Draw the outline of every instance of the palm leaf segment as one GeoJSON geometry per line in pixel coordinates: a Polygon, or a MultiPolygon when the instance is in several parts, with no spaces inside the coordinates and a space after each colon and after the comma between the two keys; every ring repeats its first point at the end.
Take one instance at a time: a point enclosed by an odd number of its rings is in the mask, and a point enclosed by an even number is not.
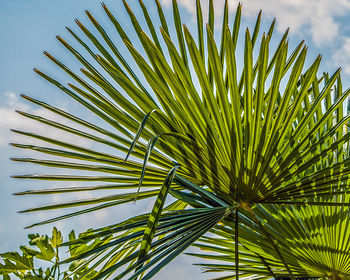
{"type": "MultiPolygon", "coordinates": [[[[299,206],[291,205],[282,206],[270,205],[258,206],[254,209],[255,214],[264,225],[269,234],[278,244],[284,259],[288,264],[294,276],[298,277],[340,279],[349,279],[350,274],[349,241],[349,207],[342,207],[306,205],[299,206]]],[[[281,277],[288,277],[289,273],[284,268],[271,245],[264,235],[240,225],[239,237],[240,241],[240,275],[262,278],[281,277]]],[[[212,234],[200,239],[196,246],[206,251],[207,253],[191,254],[198,257],[209,259],[212,263],[200,264],[209,272],[225,272],[230,273],[221,279],[234,279],[234,244],[233,240],[234,232],[230,227],[219,225],[211,230],[212,234]]],[[[322,200],[326,202],[349,202],[349,197],[339,197],[335,199],[322,200]]]]}
{"type": "MultiPolygon", "coordinates": [[[[107,175],[23,175],[14,177],[28,179],[97,182],[93,185],[28,191],[19,194],[47,194],[98,190],[143,189],[136,195],[139,200],[158,195],[161,188],[164,192],[163,201],[170,188],[171,194],[184,202],[176,202],[175,211],[187,206],[215,208],[221,206],[231,210],[237,203],[244,208],[263,203],[285,203],[346,192],[349,173],[348,145],[349,132],[345,129],[349,116],[343,113],[343,103],[349,92],[343,92],[338,69],[330,78],[326,73],[320,78],[317,73],[321,58],[317,57],[308,69],[304,66],[307,50],[301,42],[292,52],[288,54],[287,30],[272,56],[269,47],[274,28],[275,20],[267,33],[259,37],[260,13],[252,33],[246,29],[243,67],[239,67],[235,56],[240,23],[241,5],[238,5],[232,28],[228,18],[228,6],[226,0],[220,43],[215,43],[213,1],[209,6],[209,22],[204,31],[201,4],[197,1],[197,42],[182,22],[176,1],[172,1],[177,44],[172,38],[161,5],[155,0],[161,26],[159,34],[143,2],[139,0],[150,35],[144,30],[126,2],[123,3],[142,48],[133,43],[111,11],[103,3],[103,8],[120,38],[117,44],[92,15],[86,12],[96,31],[89,31],[78,19],[76,22],[85,39],[69,28],[66,28],[80,46],[79,51],[61,37],[56,37],[83,67],[79,75],[50,54],[44,54],[72,78],[75,84],[65,85],[36,69],[37,73],[96,115],[104,124],[94,124],[51,105],[24,95],[27,100],[52,112],[79,126],[67,125],[42,117],[22,112],[18,113],[44,124],[113,149],[113,154],[29,132],[19,131],[14,132],[57,146],[56,148],[36,145],[12,144],[17,147],[59,157],[60,161],[29,158],[17,158],[13,160],[72,170],[98,172],[107,175]],[[121,52],[121,41],[135,62],[131,66],[121,52]],[[180,166],[173,180],[163,182],[175,165],[180,166]],[[207,190],[192,196],[182,189],[197,190],[206,185],[207,190]],[[258,55],[253,57],[254,48],[259,45],[258,55]],[[89,53],[89,59],[82,56],[80,50],[89,53]],[[124,153],[133,157],[125,162],[124,153]]],[[[22,212],[80,206],[89,206],[84,209],[39,223],[47,223],[135,200],[135,191],[85,200],[67,202],[29,209],[22,212]]],[[[155,233],[159,211],[163,212],[161,203],[154,221],[149,223],[151,236],[155,233]]],[[[143,249],[150,247],[150,239],[143,249]]],[[[138,254],[141,260],[146,252],[138,254]]]]}

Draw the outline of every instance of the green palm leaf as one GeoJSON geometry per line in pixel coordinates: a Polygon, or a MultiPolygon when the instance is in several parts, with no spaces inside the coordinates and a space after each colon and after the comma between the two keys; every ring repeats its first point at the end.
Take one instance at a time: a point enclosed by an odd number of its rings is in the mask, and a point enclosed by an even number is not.
{"type": "MultiPolygon", "coordinates": [[[[266,205],[262,206],[256,206],[255,213],[273,239],[277,242],[284,259],[288,264],[294,276],[299,277],[328,278],[347,279],[350,273],[349,266],[349,237],[347,233],[349,225],[349,207],[322,206],[296,206],[292,205],[282,206],[266,205]]],[[[240,273],[253,273],[257,275],[268,277],[287,277],[288,273],[281,264],[277,255],[264,236],[241,225],[239,237],[241,245],[240,250],[240,273]],[[262,270],[257,269],[259,266],[262,270]]],[[[235,277],[233,264],[234,260],[233,239],[234,231],[227,226],[217,226],[211,231],[214,235],[201,238],[195,246],[206,251],[206,253],[190,254],[195,256],[214,261],[214,263],[200,263],[208,272],[224,272],[231,273],[231,278],[235,277]]],[[[327,199],[322,202],[349,203],[349,197],[338,197],[338,199],[327,199]]]]}
{"type": "MultiPolygon", "coordinates": [[[[259,211],[272,204],[310,204],[340,206],[349,202],[321,200],[326,197],[348,193],[349,167],[349,115],[343,113],[343,105],[350,92],[346,89],[343,93],[339,69],[331,76],[318,74],[321,56],[317,57],[309,67],[305,66],[307,51],[302,42],[290,53],[286,30],[275,50],[270,46],[275,20],[259,40],[261,11],[258,16],[252,33],[246,28],[243,50],[236,54],[241,16],[241,4],[237,7],[233,27],[229,27],[228,2],[225,3],[220,44],[214,40],[214,2],[209,0],[209,18],[205,33],[203,29],[201,2],[196,0],[198,44],[188,27],[182,23],[178,1],[172,0],[172,7],[176,40],[172,36],[160,2],[155,0],[161,27],[159,34],[143,2],[139,1],[150,35],[124,0],[124,6],[139,42],[133,42],[111,10],[102,4],[104,11],[121,39],[115,43],[113,38],[90,12],[86,13],[94,28],[90,30],[76,18],[76,23],[84,37],[67,27],[79,49],[58,35],[57,40],[70,52],[81,67],[81,73],[77,73],[49,53],[43,53],[73,81],[66,86],[35,68],[35,72],[86,108],[101,121],[91,123],[54,106],[27,96],[23,98],[69,121],[69,125],[25,112],[17,113],[50,127],[90,141],[92,148],[30,132],[14,130],[14,132],[47,144],[33,145],[13,143],[13,146],[47,155],[59,157],[59,159],[17,158],[13,160],[71,171],[67,174],[38,174],[16,175],[15,178],[57,181],[97,182],[94,186],[67,187],[23,192],[18,194],[25,195],[63,193],[113,189],[117,193],[88,200],[64,202],[23,210],[27,212],[81,206],[87,208],[34,224],[39,225],[94,211],[138,199],[157,197],[155,207],[148,219],[142,215],[142,224],[122,228],[126,232],[118,234],[120,228],[111,226],[106,237],[96,248],[78,257],[83,258],[105,253],[104,257],[95,263],[96,267],[107,261],[97,278],[109,276],[126,263],[130,265],[119,278],[137,268],[130,280],[146,273],[143,279],[148,279],[207,232],[220,222],[234,229],[234,244],[236,276],[259,275],[269,276],[280,275],[272,269],[282,270],[290,276],[308,273],[306,267],[299,271],[299,266],[288,256],[272,228],[275,217],[267,216],[272,224],[263,222],[259,211]],[[208,221],[178,226],[161,222],[162,216],[187,207],[197,209],[208,208],[208,221]],[[168,192],[178,199],[172,205],[163,207],[168,192]],[[176,175],[168,173],[175,161],[181,166],[176,175]],[[236,55],[244,56],[243,65],[237,63],[236,55]],[[123,188],[134,189],[129,193],[117,192],[123,188]],[[122,47],[133,61],[123,56],[122,47]],[[254,236],[259,243],[248,241],[254,236]],[[139,192],[141,186],[151,189],[139,192]],[[88,53],[85,58],[80,51],[88,53]],[[247,254],[247,261],[242,255],[247,254]],[[254,269],[247,264],[254,264],[254,269]]],[[[207,265],[209,270],[226,269],[225,267],[207,265]]]]}

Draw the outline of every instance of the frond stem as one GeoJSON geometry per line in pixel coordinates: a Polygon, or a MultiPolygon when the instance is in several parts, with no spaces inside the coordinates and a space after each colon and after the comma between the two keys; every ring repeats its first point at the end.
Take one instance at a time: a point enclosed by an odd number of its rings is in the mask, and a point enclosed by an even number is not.
{"type": "Polygon", "coordinates": [[[259,254],[256,255],[260,258],[260,259],[269,272],[271,273],[275,280],[277,276],[275,274],[272,270],[268,263],[265,259],[264,257],[263,257],[259,254]]]}
{"type": "Polygon", "coordinates": [[[236,276],[236,280],[239,280],[239,259],[238,242],[238,236],[239,238],[238,231],[238,222],[239,206],[237,206],[235,212],[235,264],[236,276]]]}
{"type": "Polygon", "coordinates": [[[278,255],[283,264],[288,272],[291,278],[291,279],[295,279],[293,274],[290,269],[288,265],[285,261],[280,251],[277,246],[274,242],[271,237],[258,219],[255,214],[253,210],[252,210],[249,205],[247,208],[248,210],[252,215],[255,221],[259,226],[262,230],[272,245],[274,249],[278,255]]]}

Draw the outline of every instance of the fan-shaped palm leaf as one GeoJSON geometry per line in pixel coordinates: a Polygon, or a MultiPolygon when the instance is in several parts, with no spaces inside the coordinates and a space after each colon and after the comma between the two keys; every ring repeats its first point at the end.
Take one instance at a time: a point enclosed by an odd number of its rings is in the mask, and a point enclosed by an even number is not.
{"type": "MultiPolygon", "coordinates": [[[[349,207],[344,207],[304,205],[300,206],[290,205],[283,206],[269,205],[258,205],[255,209],[255,214],[278,245],[281,253],[294,275],[298,277],[339,279],[348,279],[350,275],[349,234],[349,207]]],[[[240,232],[240,270],[242,274],[247,273],[260,277],[288,277],[288,273],[281,264],[277,255],[264,235],[241,225],[240,232]]],[[[202,253],[193,255],[217,261],[215,263],[201,264],[208,271],[214,272],[222,271],[231,272],[231,275],[222,279],[231,279],[235,278],[234,269],[234,231],[226,226],[218,226],[211,231],[214,235],[201,238],[195,246],[217,254],[202,253]]],[[[341,203],[349,203],[349,197],[339,197],[336,199],[326,200],[341,203]]]]}
{"type": "MultiPolygon", "coordinates": [[[[226,1],[219,45],[214,38],[214,19],[213,2],[209,1],[209,21],[204,32],[200,2],[197,0],[197,43],[187,26],[182,24],[177,1],[172,1],[176,40],[172,35],[160,4],[155,0],[161,27],[158,33],[144,3],[139,0],[140,5],[150,36],[124,0],[124,5],[139,42],[132,41],[117,19],[106,5],[102,6],[120,38],[116,41],[93,16],[89,11],[85,12],[96,30],[91,31],[78,20],[76,22],[85,39],[71,29],[66,28],[79,45],[78,50],[60,36],[56,37],[81,65],[81,74],[76,73],[49,53],[43,53],[54,63],[71,77],[75,84],[65,85],[36,69],[38,74],[89,110],[104,123],[92,123],[39,100],[24,96],[27,100],[77,124],[79,128],[23,112],[18,113],[44,124],[113,149],[112,153],[28,132],[14,130],[14,132],[57,146],[56,148],[34,145],[12,144],[17,147],[59,157],[56,161],[20,157],[13,160],[78,171],[77,175],[20,175],[15,178],[93,182],[109,182],[102,185],[28,191],[19,194],[42,194],[97,190],[133,188],[136,192],[68,202],[29,209],[23,212],[87,205],[95,206],[39,223],[46,223],[138,199],[158,196],[154,211],[150,214],[138,261],[130,266],[136,268],[135,277],[144,271],[146,259],[155,264],[147,252],[152,246],[152,237],[158,229],[157,224],[168,192],[185,203],[175,203],[175,210],[183,209],[188,205],[196,208],[202,206],[211,208],[222,207],[226,210],[210,223],[188,234],[188,243],[184,242],[183,249],[225,217],[235,218],[229,213],[236,209],[235,227],[238,231],[238,220],[240,208],[251,210],[252,205],[270,203],[304,203],[303,199],[346,193],[350,170],[348,152],[349,132],[344,130],[349,118],[342,109],[348,90],[343,93],[338,69],[331,77],[318,75],[320,56],[309,66],[305,66],[307,51],[302,42],[289,53],[286,31],[276,49],[271,52],[270,43],[274,28],[275,20],[267,33],[259,37],[261,12],[258,17],[252,33],[247,28],[245,35],[242,68],[236,60],[236,51],[242,5],[238,5],[232,29],[228,19],[228,5],[226,1]],[[80,175],[80,170],[102,173],[107,175],[80,175]],[[128,53],[128,59],[121,54],[122,43],[128,53]],[[259,45],[258,55],[254,56],[254,48],[259,45]],[[88,52],[89,57],[85,58],[80,51],[88,52]],[[180,167],[175,175],[174,163],[180,167]],[[151,191],[143,191],[146,186],[151,191]],[[129,57],[135,59],[131,64],[129,57]],[[206,191],[200,190],[206,185],[206,191]]],[[[257,222],[287,270],[293,274],[266,229],[257,222]]],[[[236,239],[235,248],[237,262],[239,246],[236,239]]],[[[175,234],[173,242],[180,236],[175,234]]],[[[125,257],[131,262],[136,260],[125,257]]]]}

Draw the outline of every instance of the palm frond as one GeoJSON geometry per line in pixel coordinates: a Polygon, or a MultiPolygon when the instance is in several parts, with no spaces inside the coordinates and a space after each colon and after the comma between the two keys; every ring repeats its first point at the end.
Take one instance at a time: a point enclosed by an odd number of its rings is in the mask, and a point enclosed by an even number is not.
{"type": "MultiPolygon", "coordinates": [[[[338,277],[346,279],[349,277],[349,237],[347,233],[349,229],[349,208],[319,205],[265,205],[255,207],[254,212],[258,219],[277,244],[280,251],[295,277],[327,278],[338,277]]],[[[281,263],[274,249],[264,235],[241,225],[239,229],[240,254],[240,273],[254,273],[258,275],[269,277],[288,277],[288,273],[281,263]]],[[[195,246],[207,252],[204,253],[192,253],[191,255],[213,261],[210,263],[203,263],[197,264],[205,268],[207,272],[224,272],[231,273],[234,278],[234,244],[235,232],[229,224],[214,227],[210,234],[199,239],[195,246]]],[[[326,205],[331,202],[349,204],[349,196],[340,196],[336,199],[322,199],[326,205]]]]}
{"type": "MultiPolygon", "coordinates": [[[[119,36],[117,42],[88,10],[86,14],[93,27],[89,29],[76,18],[78,32],[66,28],[73,38],[74,44],[58,36],[58,40],[81,67],[79,74],[48,52],[43,53],[72,80],[67,86],[39,70],[34,71],[88,110],[99,120],[93,123],[39,100],[26,96],[21,97],[66,120],[68,124],[44,117],[23,112],[19,114],[50,127],[86,140],[90,143],[90,147],[30,132],[14,130],[14,132],[45,144],[11,144],[16,147],[36,152],[50,158],[13,158],[14,161],[25,162],[70,172],[61,174],[34,174],[16,175],[15,178],[90,183],[96,184],[21,192],[20,195],[29,195],[80,192],[105,189],[116,191],[110,195],[86,200],[63,202],[23,210],[27,212],[81,206],[87,208],[31,225],[39,225],[94,211],[139,199],[157,197],[155,207],[150,216],[140,216],[138,223],[128,220],[125,224],[102,229],[109,233],[90,251],[69,260],[101,257],[92,267],[103,266],[98,278],[109,276],[124,265],[129,265],[116,280],[136,270],[129,279],[135,279],[145,272],[143,279],[148,279],[175,257],[210,230],[219,235],[233,228],[235,261],[229,265],[207,265],[208,271],[231,270],[236,262],[236,275],[256,277],[314,275],[307,266],[301,266],[287,250],[287,242],[274,226],[273,203],[283,208],[288,204],[346,206],[349,202],[340,200],[349,190],[349,114],[343,112],[344,102],[349,102],[349,90],[343,91],[339,69],[332,75],[318,73],[321,56],[317,56],[311,65],[306,67],[307,49],[302,41],[290,52],[287,29],[276,48],[270,46],[276,20],[260,38],[261,11],[251,32],[246,28],[243,51],[237,49],[241,18],[241,3],[237,6],[232,28],[229,24],[228,1],[225,2],[220,42],[216,42],[214,35],[214,4],[210,0],[208,23],[204,32],[201,2],[196,0],[197,36],[183,23],[177,1],[172,1],[173,24],[167,21],[159,1],[155,1],[159,19],[151,18],[144,3],[140,0],[139,4],[148,29],[144,28],[127,3],[123,1],[125,10],[138,41],[134,42],[110,9],[102,3],[108,19],[119,36]],[[196,219],[179,222],[178,210],[185,216],[189,213],[196,219]],[[168,192],[178,200],[168,206],[164,205],[168,192]],[[175,163],[179,166],[176,174],[169,174],[175,163]],[[175,29],[176,39],[172,38],[169,26],[175,29]],[[334,201],[321,200],[331,196],[339,197],[334,201]],[[128,193],[119,193],[124,188],[133,189],[128,193]],[[238,55],[243,57],[243,66],[238,63],[238,55]],[[158,19],[161,25],[159,33],[156,28],[158,19]],[[155,236],[163,236],[154,241],[155,236]],[[235,217],[231,212],[236,209],[235,217]]],[[[211,249],[219,251],[221,239],[201,239],[213,242],[211,249]]]]}

